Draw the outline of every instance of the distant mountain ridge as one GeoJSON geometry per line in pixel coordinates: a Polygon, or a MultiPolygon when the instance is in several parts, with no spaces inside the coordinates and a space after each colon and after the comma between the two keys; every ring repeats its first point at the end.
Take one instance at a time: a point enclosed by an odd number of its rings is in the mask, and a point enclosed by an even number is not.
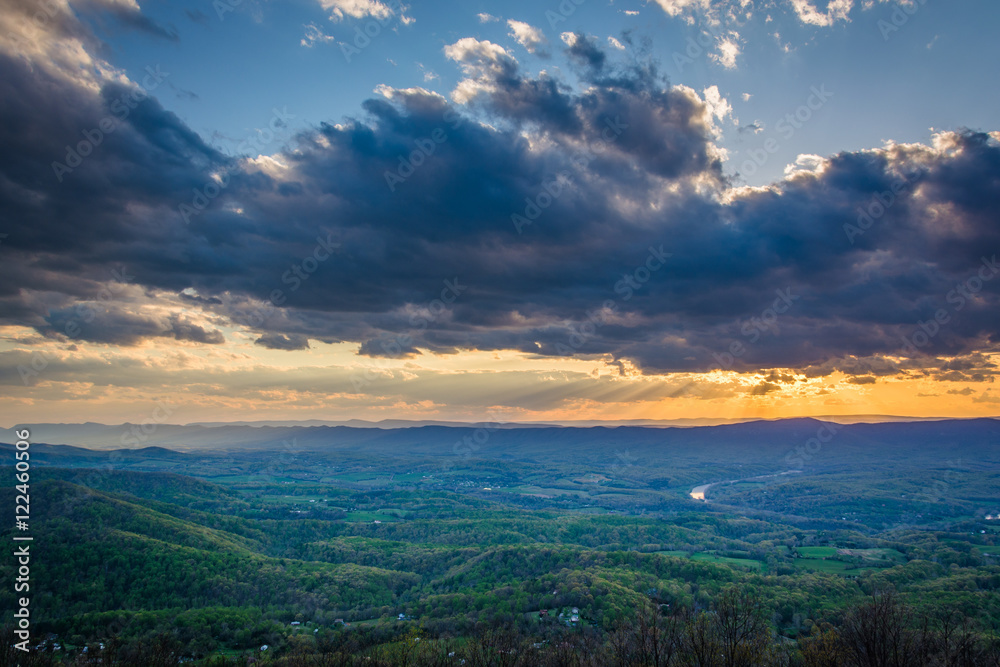
{"type": "MultiPolygon", "coordinates": [[[[545,422],[467,422],[460,421],[387,419],[376,421],[358,419],[344,420],[273,420],[217,422],[193,422],[185,424],[155,424],[155,430],[169,430],[175,434],[186,432],[197,434],[200,430],[233,427],[266,428],[295,428],[340,427],[389,430],[435,426],[454,428],[476,428],[486,425],[493,429],[624,427],[671,428],[690,428],[758,422],[786,422],[806,419],[840,424],[948,421],[968,421],[973,420],[941,417],[921,417],[882,415],[828,415],[774,419],[742,418],[695,418],[664,420],[643,419],[625,420],[573,420],[545,422]]],[[[102,443],[115,436],[134,431],[133,427],[142,428],[140,423],[106,424],[95,422],[79,423],[50,423],[18,424],[9,428],[0,428],[0,441],[11,442],[15,437],[15,431],[24,428],[30,429],[35,440],[56,444],[94,445],[93,438],[98,438],[102,443]]],[[[152,434],[134,435],[141,444],[157,441],[152,434]]],[[[1000,419],[999,416],[984,419],[1000,419]]]]}
{"type": "MultiPolygon", "coordinates": [[[[771,421],[756,421],[710,426],[670,427],[622,426],[563,427],[559,426],[494,427],[424,425],[393,428],[335,426],[161,425],[143,430],[141,426],[88,424],[28,425],[32,442],[52,445],[52,455],[65,445],[95,450],[122,450],[125,456],[154,455],[158,458],[177,456],[178,451],[190,454],[233,451],[338,451],[380,456],[467,457],[531,460],[573,455],[607,458],[625,450],[656,456],[658,452],[696,450],[751,458],[784,456],[815,437],[827,422],[809,417],[771,421]]],[[[994,445],[1000,444],[1000,420],[984,419],[863,423],[833,426],[837,433],[825,448],[890,451],[906,449],[907,443],[929,455],[936,447],[942,456],[955,447],[965,450],[976,447],[991,455],[994,445]]],[[[14,428],[0,431],[0,442],[15,442],[14,428]]]]}

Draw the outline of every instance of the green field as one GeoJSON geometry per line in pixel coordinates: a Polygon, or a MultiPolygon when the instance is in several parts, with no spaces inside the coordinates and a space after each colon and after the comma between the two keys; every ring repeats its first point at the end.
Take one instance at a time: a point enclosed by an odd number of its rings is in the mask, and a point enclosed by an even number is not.
{"type": "Polygon", "coordinates": [[[888,548],[852,549],[827,546],[825,547],[799,547],[795,550],[800,556],[792,560],[796,569],[817,571],[836,574],[856,574],[860,571],[887,567],[892,565],[906,562],[905,556],[899,550],[888,548]]]}
{"type": "Polygon", "coordinates": [[[725,557],[705,552],[692,554],[691,560],[702,561],[716,563],[720,563],[733,566],[750,568],[757,570],[762,568],[763,564],[759,561],[749,559],[725,557]]]}
{"type": "Polygon", "coordinates": [[[825,558],[837,555],[838,547],[798,547],[796,550],[802,558],[810,558],[812,559],[825,558]]]}
{"type": "Polygon", "coordinates": [[[794,561],[794,565],[797,569],[823,572],[834,574],[844,574],[852,571],[859,572],[858,568],[849,563],[844,561],[823,559],[809,559],[801,558],[794,561]]]}

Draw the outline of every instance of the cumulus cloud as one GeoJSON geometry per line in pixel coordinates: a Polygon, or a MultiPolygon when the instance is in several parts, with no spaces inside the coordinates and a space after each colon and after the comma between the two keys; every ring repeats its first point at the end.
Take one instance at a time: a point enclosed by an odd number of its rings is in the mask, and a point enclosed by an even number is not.
{"type": "Polygon", "coordinates": [[[809,0],[789,0],[797,16],[803,23],[824,27],[833,25],[837,21],[849,21],[849,14],[853,6],[853,0],[828,0],[826,11],[822,12],[817,9],[814,3],[809,0]]]}
{"type": "Polygon", "coordinates": [[[304,336],[295,334],[289,335],[274,333],[267,333],[255,340],[255,345],[261,346],[268,349],[290,351],[310,349],[308,338],[304,336]]]}
{"type": "Polygon", "coordinates": [[[518,67],[517,61],[501,46],[486,40],[479,40],[467,37],[445,47],[444,52],[446,57],[460,64],[466,76],[452,93],[452,97],[456,102],[465,103],[470,101],[480,94],[493,92],[497,89],[492,82],[501,77],[506,72],[515,72],[518,67]]]}
{"type": "Polygon", "coordinates": [[[741,52],[737,34],[731,31],[728,35],[719,38],[714,48],[716,50],[710,54],[710,58],[715,62],[727,69],[735,69],[737,65],[737,59],[741,52]]]}
{"type": "Polygon", "coordinates": [[[411,24],[415,19],[406,15],[407,5],[398,5],[398,12],[388,3],[384,3],[377,0],[320,0],[321,6],[331,13],[331,19],[341,21],[348,17],[356,19],[362,19],[369,18],[384,21],[396,16],[404,24],[411,24]]]}
{"type": "Polygon", "coordinates": [[[562,41],[567,45],[566,52],[569,57],[579,63],[585,65],[593,70],[598,71],[602,69],[607,59],[607,53],[601,48],[596,39],[580,33],[565,32],[560,35],[562,41]]]}
{"type": "Polygon", "coordinates": [[[548,55],[546,48],[548,41],[542,31],[538,28],[527,23],[511,19],[507,21],[511,36],[530,53],[538,55],[548,55]]]}
{"type": "Polygon", "coordinates": [[[827,166],[827,160],[821,156],[813,154],[801,154],[797,156],[795,163],[787,164],[784,170],[785,177],[790,178],[803,173],[818,173],[827,166]]]}
{"type": "Polygon", "coordinates": [[[713,116],[716,120],[721,121],[732,114],[732,107],[728,101],[721,94],[717,86],[713,85],[703,91],[703,95],[709,114],[713,116]]]}
{"type": "MultiPolygon", "coordinates": [[[[178,347],[220,344],[225,330],[247,330],[260,348],[303,350],[308,343],[349,344],[365,357],[423,358],[419,353],[516,350],[536,357],[602,358],[638,373],[692,372],[722,365],[741,372],[793,367],[811,379],[840,371],[851,377],[994,378],[1000,280],[983,280],[966,296],[955,288],[990,270],[1000,244],[995,212],[1000,201],[1000,146],[995,136],[974,131],[940,133],[929,144],[897,144],[804,160],[788,178],[763,188],[735,189],[723,173],[713,126],[733,111],[716,87],[699,92],[672,83],[652,64],[616,63],[603,42],[576,32],[562,36],[579,86],[553,74],[529,75],[501,45],[464,37],[444,49],[464,78],[448,98],[420,88],[383,88],[355,114],[299,133],[293,148],[254,161],[222,156],[152,96],[142,98],[101,145],[59,182],[51,167],[137,85],[101,64],[92,35],[69,13],[40,41],[0,51],[0,84],[10,92],[0,103],[0,136],[0,226],[5,232],[0,269],[0,325],[28,327],[50,341],[74,321],[76,304],[88,304],[95,312],[73,341],[125,346],[170,338],[178,347]],[[102,302],[109,269],[125,264],[143,295],[102,302]],[[178,208],[222,172],[230,184],[187,224],[178,208]],[[851,234],[877,194],[903,181],[897,200],[863,234],[851,234]],[[908,347],[920,325],[961,299],[962,307],[934,336],[908,347]],[[446,138],[412,171],[400,169],[418,144],[439,132],[446,138]],[[65,68],[87,62],[87,75],[69,77],[65,68]],[[737,357],[724,357],[736,341],[746,349],[737,357]]],[[[781,382],[767,379],[750,391],[774,392],[781,382]]]]}
{"type": "Polygon", "coordinates": [[[711,9],[711,0],[653,0],[657,5],[670,16],[682,16],[689,15],[696,11],[707,11],[711,9]]]}

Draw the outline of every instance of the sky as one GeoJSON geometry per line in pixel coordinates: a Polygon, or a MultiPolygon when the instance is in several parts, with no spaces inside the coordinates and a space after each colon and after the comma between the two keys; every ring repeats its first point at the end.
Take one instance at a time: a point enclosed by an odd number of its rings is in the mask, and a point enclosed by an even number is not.
{"type": "Polygon", "coordinates": [[[172,423],[265,419],[429,419],[508,421],[745,418],[869,414],[947,417],[1000,416],[997,362],[1000,358],[1000,87],[995,85],[1000,5],[982,0],[635,0],[434,3],[357,0],[142,2],[131,0],[0,0],[0,412],[2,425],[35,422],[141,422],[165,417],[172,423]]]}

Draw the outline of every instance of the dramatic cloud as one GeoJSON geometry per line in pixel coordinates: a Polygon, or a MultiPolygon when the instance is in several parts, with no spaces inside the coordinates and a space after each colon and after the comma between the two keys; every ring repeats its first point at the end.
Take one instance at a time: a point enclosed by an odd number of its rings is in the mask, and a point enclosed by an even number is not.
{"type": "Polygon", "coordinates": [[[309,349],[308,337],[298,335],[270,334],[265,334],[255,341],[255,344],[269,349],[289,351],[309,349]]]}
{"type": "MultiPolygon", "coordinates": [[[[937,133],[930,144],[897,144],[821,157],[802,156],[783,180],[765,187],[740,188],[725,175],[717,128],[733,109],[714,85],[700,92],[668,81],[652,62],[619,62],[625,55],[580,32],[561,35],[573,74],[528,74],[506,48],[468,37],[443,47],[463,76],[449,97],[419,88],[380,87],[356,114],[300,132],[290,147],[265,156],[229,157],[212,148],[154,97],[159,73],[131,82],[97,57],[99,44],[71,11],[0,50],[0,156],[0,227],[5,231],[0,268],[0,324],[33,332],[25,346],[59,343],[134,347],[149,341],[216,349],[236,338],[252,350],[308,354],[315,345],[351,345],[366,361],[422,359],[442,355],[516,351],[530,358],[603,359],[627,374],[685,373],[718,369],[760,374],[750,383],[724,387],[730,393],[767,396],[797,386],[767,372],[791,368],[808,380],[843,372],[860,392],[882,377],[993,379],[991,354],[999,352],[1000,255],[1000,135],[969,130],[937,133]]],[[[334,17],[384,17],[389,6],[375,2],[327,2],[334,17]]],[[[582,376],[551,390],[554,395],[583,385],[599,396],[602,384],[582,376]]],[[[0,19],[6,29],[26,18],[13,10],[0,19]]],[[[666,11],[709,3],[659,1],[666,11]]]]}
{"type": "Polygon", "coordinates": [[[561,34],[561,39],[568,46],[566,52],[572,59],[587,66],[596,71],[600,71],[604,66],[607,56],[604,50],[597,44],[597,40],[578,33],[565,32],[561,34]]]}
{"type": "Polygon", "coordinates": [[[69,339],[124,346],[136,345],[147,339],[161,337],[196,343],[217,345],[225,342],[222,332],[211,330],[189,320],[182,314],[170,314],[162,318],[150,317],[117,307],[102,307],[95,304],[96,308],[88,305],[86,311],[81,311],[78,305],[74,308],[51,311],[46,318],[48,326],[38,328],[41,333],[62,335],[69,339]]]}

